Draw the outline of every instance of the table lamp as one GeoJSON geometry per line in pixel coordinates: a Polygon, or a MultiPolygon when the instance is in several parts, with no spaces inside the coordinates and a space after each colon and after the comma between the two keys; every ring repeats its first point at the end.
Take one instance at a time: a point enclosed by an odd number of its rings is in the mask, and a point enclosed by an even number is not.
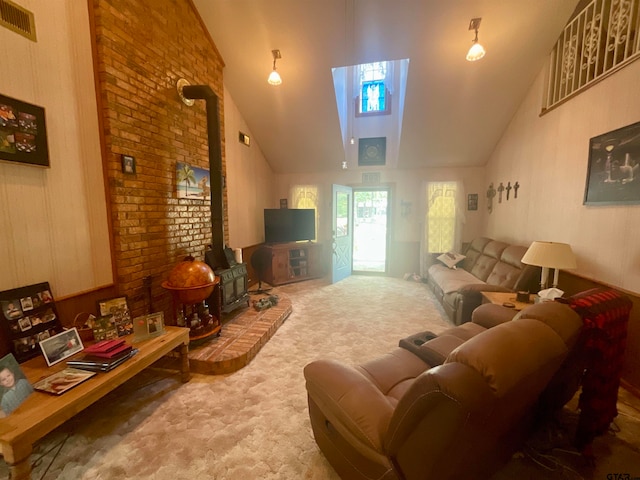
{"type": "Polygon", "coordinates": [[[534,241],[529,248],[521,260],[522,263],[542,267],[540,286],[542,290],[546,288],[548,279],[549,268],[555,268],[553,283],[553,288],[557,288],[559,271],[561,269],[573,269],[577,268],[575,256],[569,244],[564,243],[541,241],[534,241]]]}

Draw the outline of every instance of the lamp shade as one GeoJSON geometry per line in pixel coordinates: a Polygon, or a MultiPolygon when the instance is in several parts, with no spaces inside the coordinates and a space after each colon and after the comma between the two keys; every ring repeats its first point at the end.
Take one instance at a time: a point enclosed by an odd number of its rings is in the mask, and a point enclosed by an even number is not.
{"type": "Polygon", "coordinates": [[[270,74],[268,78],[268,83],[272,85],[279,85],[283,82],[278,72],[274,69],[270,74]]]}
{"type": "Polygon", "coordinates": [[[569,244],[564,243],[540,241],[534,241],[529,248],[521,260],[522,263],[530,265],[559,269],[577,269],[576,258],[569,244]]]}
{"type": "Polygon", "coordinates": [[[475,41],[469,50],[466,56],[466,60],[471,61],[475,61],[479,60],[485,56],[485,50],[483,46],[476,41],[475,41]]]}

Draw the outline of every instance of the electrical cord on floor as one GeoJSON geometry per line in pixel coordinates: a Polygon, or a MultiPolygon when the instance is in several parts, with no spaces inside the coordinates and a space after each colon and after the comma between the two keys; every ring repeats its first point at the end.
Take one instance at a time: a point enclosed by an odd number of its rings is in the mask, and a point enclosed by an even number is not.
{"type": "MultiPolygon", "coordinates": [[[[32,472],[36,467],[40,466],[45,456],[46,456],[54,450],[56,451],[39,478],[39,480],[43,480],[47,474],[51,467],[58,457],[62,449],[70,437],[74,434],[75,426],[73,426],[66,433],[63,439],[54,444],[40,454],[31,464],[32,472]]],[[[169,375],[161,375],[143,384],[136,387],[136,390],[142,389],[157,383],[173,376],[169,375]]]]}
{"type": "Polygon", "coordinates": [[[43,458],[52,451],[57,448],[57,450],[49,462],[44,471],[40,477],[40,480],[42,480],[48,472],[52,465],[59,455],[63,447],[67,441],[71,436],[73,434],[73,430],[67,432],[64,438],[56,444],[52,446],[47,450],[41,453],[40,456],[33,461],[31,466],[32,470],[36,467],[41,463],[43,458]]]}
{"type": "MultiPolygon", "coordinates": [[[[546,470],[556,472],[562,472],[564,475],[568,473],[570,477],[580,480],[584,480],[584,477],[578,472],[561,461],[556,456],[549,454],[544,454],[531,447],[528,446],[523,449],[523,454],[536,464],[546,470]]],[[[579,453],[568,450],[560,449],[554,449],[553,451],[580,455],[579,453]]]]}

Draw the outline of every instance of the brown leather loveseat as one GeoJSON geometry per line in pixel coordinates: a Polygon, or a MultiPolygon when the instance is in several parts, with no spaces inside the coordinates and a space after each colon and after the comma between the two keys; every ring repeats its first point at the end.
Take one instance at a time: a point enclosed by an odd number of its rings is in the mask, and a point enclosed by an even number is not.
{"type": "Polygon", "coordinates": [[[341,478],[350,480],[365,479],[406,479],[487,478],[520,447],[539,408],[540,398],[578,341],[582,327],[581,318],[569,306],[554,302],[531,305],[512,320],[496,325],[489,317],[451,329],[421,345],[419,356],[405,348],[398,348],[381,357],[358,366],[349,366],[334,360],[316,360],[304,368],[312,429],[318,446],[341,478]]]}
{"type": "Polygon", "coordinates": [[[429,266],[427,282],[445,311],[454,325],[460,325],[470,321],[473,310],[481,304],[483,291],[500,291],[505,292],[526,291],[531,293],[539,291],[540,268],[520,263],[528,247],[509,244],[484,237],[478,237],[471,242],[463,253],[466,257],[454,268],[450,268],[439,262],[429,266]]]}

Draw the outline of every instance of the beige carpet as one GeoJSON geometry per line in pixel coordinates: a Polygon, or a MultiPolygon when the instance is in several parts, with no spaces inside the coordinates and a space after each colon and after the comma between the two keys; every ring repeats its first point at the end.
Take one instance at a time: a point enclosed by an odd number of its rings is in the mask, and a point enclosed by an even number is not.
{"type": "MultiPolygon", "coordinates": [[[[449,326],[426,285],[391,278],[354,276],[334,285],[318,280],[280,287],[272,291],[290,297],[293,304],[293,313],[249,365],[237,372],[223,376],[196,375],[188,384],[181,384],[177,376],[158,369],[147,370],[55,431],[38,444],[31,461],[38,461],[32,478],[57,479],[146,479],[163,480],[205,478],[224,480],[276,479],[281,480],[333,480],[338,478],[316,447],[309,424],[302,368],[317,357],[333,357],[349,363],[356,363],[376,357],[396,347],[399,339],[422,330],[441,331],[449,326]]],[[[525,459],[513,459],[501,478],[549,478],[545,471],[532,465],[525,459]]],[[[607,468],[631,473],[631,478],[640,475],[639,462],[634,465],[609,464],[607,468]]],[[[640,458],[624,441],[616,438],[629,454],[622,462],[640,458]]],[[[7,477],[7,466],[0,461],[0,476],[7,477]]]]}

